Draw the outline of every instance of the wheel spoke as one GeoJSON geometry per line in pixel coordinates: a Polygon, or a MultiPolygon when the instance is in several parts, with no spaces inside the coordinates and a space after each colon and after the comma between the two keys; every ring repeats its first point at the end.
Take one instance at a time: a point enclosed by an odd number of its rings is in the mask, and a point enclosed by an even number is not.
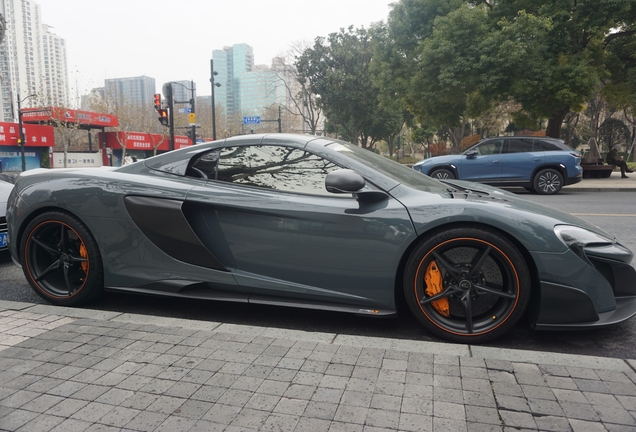
{"type": "Polygon", "coordinates": [[[64,263],[63,266],[63,270],[65,282],[68,291],[68,295],[71,296],[72,294],[72,288],[68,273],[69,273],[69,269],[70,267],[68,263],[64,263]]]}
{"type": "Polygon", "coordinates": [[[474,331],[473,327],[472,312],[472,300],[470,295],[470,291],[468,291],[461,297],[461,302],[464,309],[466,321],[466,327],[467,333],[472,334],[474,331]]]}
{"type": "Polygon", "coordinates": [[[87,258],[79,257],[75,257],[69,254],[68,257],[70,261],[75,262],[88,262],[88,260],[87,258]]]}
{"type": "Polygon", "coordinates": [[[516,294],[508,292],[502,291],[501,291],[484,286],[483,285],[475,284],[474,286],[479,294],[490,294],[501,297],[509,299],[514,299],[516,298],[516,294]]]}
{"type": "Polygon", "coordinates": [[[64,225],[60,225],[61,230],[60,235],[60,250],[65,253],[67,246],[67,232],[64,225]]]}
{"type": "Polygon", "coordinates": [[[436,252],[433,252],[433,255],[435,258],[439,267],[441,267],[452,276],[454,280],[458,281],[461,277],[460,271],[449,262],[448,262],[444,256],[436,252]]]}
{"type": "Polygon", "coordinates": [[[52,255],[59,255],[60,251],[53,248],[44,243],[39,239],[35,237],[32,237],[32,241],[52,255]]]}
{"type": "Polygon", "coordinates": [[[44,278],[49,274],[55,270],[59,269],[60,263],[59,259],[58,260],[54,262],[46,269],[36,278],[35,279],[36,282],[38,282],[44,278]]]}
{"type": "Polygon", "coordinates": [[[491,246],[488,246],[478,258],[477,262],[472,265],[472,268],[470,272],[467,277],[468,278],[472,278],[476,276],[479,272],[489,254],[491,250],[491,246]]]}
{"type": "Polygon", "coordinates": [[[449,296],[461,290],[457,287],[453,285],[449,285],[447,288],[437,294],[433,296],[424,298],[420,302],[420,304],[425,305],[429,303],[449,296]]]}

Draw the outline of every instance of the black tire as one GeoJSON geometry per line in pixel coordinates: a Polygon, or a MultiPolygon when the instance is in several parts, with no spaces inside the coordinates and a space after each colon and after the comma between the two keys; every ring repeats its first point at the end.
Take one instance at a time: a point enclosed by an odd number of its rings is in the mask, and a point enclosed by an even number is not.
{"type": "Polygon", "coordinates": [[[78,305],[93,299],[103,291],[103,268],[100,254],[96,242],[84,224],[74,217],[64,213],[54,211],[41,214],[28,224],[22,237],[20,247],[20,255],[23,271],[29,283],[36,293],[51,303],[66,306],[78,305]]]}
{"type": "Polygon", "coordinates": [[[427,330],[440,337],[454,342],[467,343],[481,343],[501,336],[517,323],[524,313],[530,298],[530,273],[523,257],[514,245],[495,231],[484,228],[452,228],[433,235],[417,246],[407,261],[404,280],[405,297],[411,311],[427,330]],[[440,291],[426,293],[430,273],[431,269],[439,272],[438,280],[440,291]]]}
{"type": "Polygon", "coordinates": [[[449,170],[445,169],[437,169],[431,173],[430,177],[440,180],[449,179],[454,179],[456,178],[453,172],[449,170]]]}
{"type": "Polygon", "coordinates": [[[533,183],[535,189],[538,194],[547,195],[556,194],[562,189],[564,182],[562,174],[558,171],[554,169],[545,169],[540,171],[535,175],[533,183]]]}

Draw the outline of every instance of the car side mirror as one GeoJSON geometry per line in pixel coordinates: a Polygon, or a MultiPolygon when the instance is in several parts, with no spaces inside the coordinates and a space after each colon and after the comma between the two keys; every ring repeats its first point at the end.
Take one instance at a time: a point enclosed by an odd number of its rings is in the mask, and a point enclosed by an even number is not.
{"type": "Polygon", "coordinates": [[[465,153],[465,156],[469,157],[473,157],[478,155],[478,151],[476,150],[470,150],[465,153]]]}
{"type": "Polygon", "coordinates": [[[345,169],[342,169],[333,171],[328,174],[325,179],[325,186],[327,191],[333,193],[355,193],[362,189],[365,185],[365,181],[363,177],[353,170],[345,169]]]}

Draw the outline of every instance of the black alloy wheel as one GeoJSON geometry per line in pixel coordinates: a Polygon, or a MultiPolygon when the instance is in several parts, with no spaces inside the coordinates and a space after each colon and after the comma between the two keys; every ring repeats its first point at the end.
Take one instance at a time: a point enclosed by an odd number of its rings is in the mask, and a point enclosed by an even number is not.
{"type": "Polygon", "coordinates": [[[35,218],[27,227],[22,237],[20,255],[25,276],[36,293],[53,304],[70,306],[86,302],[101,293],[103,289],[103,270],[99,251],[93,238],[83,223],[68,214],[57,212],[47,212],[35,218]]]}
{"type": "Polygon", "coordinates": [[[404,283],[405,295],[410,308],[420,322],[431,332],[441,337],[455,342],[468,343],[480,343],[499,337],[517,323],[526,309],[530,295],[530,273],[523,257],[513,244],[498,233],[486,228],[453,228],[439,233],[426,240],[415,249],[406,266],[404,283]]]}

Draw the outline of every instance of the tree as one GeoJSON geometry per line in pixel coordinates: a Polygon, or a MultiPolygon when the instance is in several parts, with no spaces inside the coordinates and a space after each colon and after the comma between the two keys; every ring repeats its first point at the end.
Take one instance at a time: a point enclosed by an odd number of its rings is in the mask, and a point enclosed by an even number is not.
{"type": "Polygon", "coordinates": [[[307,130],[311,135],[316,135],[319,129],[323,127],[324,120],[322,116],[322,109],[320,105],[318,96],[312,91],[310,82],[308,78],[308,71],[298,69],[298,61],[302,54],[308,47],[299,42],[293,45],[288,54],[289,63],[296,66],[291,66],[282,71],[276,71],[284,84],[286,89],[287,99],[287,103],[284,107],[286,111],[295,116],[299,116],[302,120],[301,131],[307,130]]]}
{"type": "Polygon", "coordinates": [[[354,30],[352,26],[346,30],[342,29],[337,33],[330,34],[327,39],[320,37],[316,38],[313,47],[306,49],[299,57],[295,65],[302,77],[310,83],[311,92],[319,96],[319,104],[332,126],[344,130],[353,143],[359,143],[364,148],[368,147],[371,134],[370,128],[377,113],[379,89],[372,82],[370,65],[373,54],[372,42],[370,32],[362,28],[354,30]]]}
{"type": "Polygon", "coordinates": [[[439,4],[439,0],[402,0],[394,8],[389,19],[389,27],[394,31],[392,39],[397,51],[402,50],[405,57],[414,59],[415,66],[403,60],[404,76],[413,78],[400,94],[409,102],[409,109],[420,111],[416,115],[434,118],[451,126],[460,124],[459,115],[472,97],[503,101],[511,98],[522,105],[518,117],[535,120],[548,119],[547,136],[559,137],[563,121],[569,112],[579,112],[594,93],[603,79],[612,75],[619,83],[620,67],[613,75],[608,60],[619,56],[618,46],[623,46],[629,54],[634,52],[634,45],[617,44],[632,37],[636,5],[629,1],[516,0],[498,1],[488,0],[468,1],[460,7],[453,3],[431,22],[430,9],[439,4]],[[413,36],[406,35],[407,29],[398,19],[411,24],[417,15],[425,17],[418,33],[413,36]]]}

